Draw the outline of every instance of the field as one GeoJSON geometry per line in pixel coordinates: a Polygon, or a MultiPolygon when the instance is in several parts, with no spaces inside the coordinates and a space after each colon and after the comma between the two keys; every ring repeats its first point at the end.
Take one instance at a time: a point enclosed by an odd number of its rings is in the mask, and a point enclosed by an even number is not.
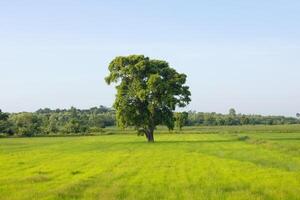
{"type": "Polygon", "coordinates": [[[289,199],[300,199],[300,126],[286,126],[205,127],[193,127],[185,129],[181,134],[170,133],[162,128],[156,136],[156,143],[150,144],[146,142],[144,137],[139,137],[128,131],[109,130],[110,135],[77,137],[0,138],[0,200],[31,199],[231,199],[289,199]]]}

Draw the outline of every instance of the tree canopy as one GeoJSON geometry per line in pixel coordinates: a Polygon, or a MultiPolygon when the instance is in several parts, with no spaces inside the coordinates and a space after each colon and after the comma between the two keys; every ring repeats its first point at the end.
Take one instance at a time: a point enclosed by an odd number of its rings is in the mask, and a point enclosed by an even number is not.
{"type": "Polygon", "coordinates": [[[191,101],[189,87],[185,85],[187,76],[185,74],[179,73],[174,69],[170,67],[166,61],[151,59],[142,55],[133,55],[125,57],[121,56],[116,58],[110,63],[108,68],[110,73],[105,79],[108,84],[115,83],[117,91],[114,107],[116,110],[116,114],[117,124],[122,127],[133,126],[141,132],[145,134],[149,142],[154,142],[153,132],[157,125],[166,125],[169,129],[173,129],[174,125],[174,118],[173,113],[176,107],[184,107],[191,101]]]}

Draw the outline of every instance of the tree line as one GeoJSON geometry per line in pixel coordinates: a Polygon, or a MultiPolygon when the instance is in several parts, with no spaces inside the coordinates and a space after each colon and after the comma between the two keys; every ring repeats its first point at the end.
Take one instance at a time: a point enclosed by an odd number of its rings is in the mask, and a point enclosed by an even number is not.
{"type": "Polygon", "coordinates": [[[0,133],[3,133],[7,135],[26,136],[46,135],[53,134],[78,134],[96,132],[101,132],[104,127],[109,126],[115,126],[115,111],[109,108],[102,106],[98,107],[94,107],[89,109],[79,109],[72,107],[69,109],[60,109],[52,110],[48,108],[40,109],[35,112],[9,113],[4,113],[0,111],[0,133]]]}
{"type": "MultiPolygon", "coordinates": [[[[57,109],[53,110],[48,108],[40,109],[35,112],[5,113],[0,110],[0,133],[11,136],[27,136],[50,135],[81,134],[97,132],[102,132],[105,127],[116,125],[116,114],[113,109],[102,106],[98,107],[94,107],[89,109],[79,109],[72,107],[69,109],[57,109]]],[[[234,109],[230,109],[228,114],[198,112],[194,111],[175,113],[174,117],[175,123],[175,128],[180,130],[184,126],[218,126],[251,125],[271,125],[294,124],[300,124],[300,119],[292,117],[278,116],[247,115],[243,114],[237,114],[234,109]]]]}
{"type": "Polygon", "coordinates": [[[198,112],[192,111],[188,112],[188,118],[186,122],[186,125],[191,126],[203,125],[212,126],[223,126],[244,125],[273,125],[294,124],[298,124],[300,123],[299,114],[299,118],[297,114],[298,119],[294,117],[276,116],[269,116],[255,115],[237,114],[235,110],[234,109],[230,109],[228,114],[222,114],[213,112],[211,113],[198,112]]]}

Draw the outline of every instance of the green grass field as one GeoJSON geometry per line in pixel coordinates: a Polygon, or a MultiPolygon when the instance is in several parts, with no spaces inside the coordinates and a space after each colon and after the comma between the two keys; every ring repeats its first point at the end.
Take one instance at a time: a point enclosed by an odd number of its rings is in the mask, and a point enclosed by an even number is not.
{"type": "Polygon", "coordinates": [[[175,134],[161,133],[156,135],[156,143],[152,144],[147,143],[144,137],[139,137],[133,134],[75,137],[8,138],[0,138],[0,200],[29,199],[155,199],[265,199],[300,199],[300,131],[299,126],[277,126],[269,127],[257,126],[255,127],[207,127],[189,128],[185,130],[184,134],[175,134]]]}

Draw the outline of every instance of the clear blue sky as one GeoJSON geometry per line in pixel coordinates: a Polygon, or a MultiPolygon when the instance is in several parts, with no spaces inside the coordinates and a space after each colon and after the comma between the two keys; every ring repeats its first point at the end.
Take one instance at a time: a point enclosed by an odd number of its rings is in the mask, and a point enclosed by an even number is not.
{"type": "Polygon", "coordinates": [[[145,1],[129,0],[94,1],[58,0],[41,1],[19,0],[2,0],[0,5],[0,108],[5,112],[32,111],[42,107],[59,108],[77,107],[84,108],[100,105],[112,106],[115,89],[105,84],[104,79],[107,73],[107,64],[117,55],[144,54],[152,58],[167,60],[172,67],[187,74],[192,93],[192,103],[187,109],[203,111],[227,112],[230,107],[236,108],[237,112],[248,113],[293,115],[300,110],[300,0],[258,0],[244,1],[240,0],[182,1],[167,0],[163,1],[149,0],[145,1]]]}

